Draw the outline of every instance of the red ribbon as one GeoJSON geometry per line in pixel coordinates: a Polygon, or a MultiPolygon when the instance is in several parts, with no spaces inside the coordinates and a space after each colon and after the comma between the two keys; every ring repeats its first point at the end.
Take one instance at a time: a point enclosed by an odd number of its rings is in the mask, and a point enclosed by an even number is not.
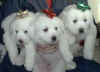
{"type": "Polygon", "coordinates": [[[46,0],[48,5],[48,9],[43,10],[43,12],[47,14],[50,18],[53,18],[55,15],[56,17],[56,15],[51,8],[52,8],[52,0],[46,0]]]}
{"type": "Polygon", "coordinates": [[[54,13],[53,12],[53,11],[47,9],[42,11],[47,14],[50,18],[52,18],[57,15],[54,13]]]}
{"type": "Polygon", "coordinates": [[[46,0],[48,5],[48,8],[52,8],[52,0],[46,0]]]}

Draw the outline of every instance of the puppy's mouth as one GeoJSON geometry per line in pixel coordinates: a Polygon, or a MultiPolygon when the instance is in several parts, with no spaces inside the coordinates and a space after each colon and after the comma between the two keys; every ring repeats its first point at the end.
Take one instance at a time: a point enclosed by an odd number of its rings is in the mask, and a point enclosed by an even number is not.
{"type": "Polygon", "coordinates": [[[17,44],[17,47],[20,48],[25,48],[24,43],[21,43],[17,44]]]}
{"type": "Polygon", "coordinates": [[[19,43],[18,45],[17,43],[18,54],[20,54],[21,50],[26,47],[24,45],[23,43],[19,43]]]}

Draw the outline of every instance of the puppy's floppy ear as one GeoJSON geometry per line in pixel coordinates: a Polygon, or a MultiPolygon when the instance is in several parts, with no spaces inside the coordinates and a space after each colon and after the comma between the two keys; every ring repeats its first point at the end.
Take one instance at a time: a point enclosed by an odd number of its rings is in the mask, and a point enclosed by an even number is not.
{"type": "Polygon", "coordinates": [[[35,31],[34,30],[35,27],[33,26],[29,26],[28,29],[28,33],[31,38],[34,38],[35,34],[34,36],[35,31]]]}
{"type": "Polygon", "coordinates": [[[91,22],[90,21],[91,24],[90,25],[91,29],[96,36],[97,34],[97,29],[95,24],[94,23],[94,19],[92,15],[91,22]]]}
{"type": "Polygon", "coordinates": [[[8,31],[9,29],[9,25],[14,21],[16,17],[16,13],[14,13],[6,17],[3,21],[1,25],[2,29],[4,29],[4,31],[8,31]]]}
{"type": "Polygon", "coordinates": [[[78,7],[74,4],[72,5],[70,5],[64,8],[64,10],[60,13],[59,18],[60,18],[64,21],[68,20],[66,19],[68,15],[68,12],[72,9],[76,9],[78,7]]]}
{"type": "Polygon", "coordinates": [[[14,24],[13,23],[9,25],[9,29],[10,27],[9,32],[11,35],[14,33],[14,27],[13,26],[14,24]]]}
{"type": "Polygon", "coordinates": [[[64,25],[63,20],[59,19],[61,18],[56,17],[52,18],[57,21],[57,23],[59,26],[61,32],[63,33],[64,29],[64,25]]]}
{"type": "Polygon", "coordinates": [[[97,34],[97,30],[95,25],[94,22],[94,18],[92,14],[92,12],[93,11],[89,10],[85,13],[89,14],[87,15],[88,17],[90,26],[89,27],[90,31],[88,32],[91,32],[93,35],[93,32],[95,36],[97,34]]]}
{"type": "Polygon", "coordinates": [[[64,33],[65,27],[64,28],[64,24],[65,23],[61,22],[61,26],[60,27],[61,33],[64,33]]]}
{"type": "Polygon", "coordinates": [[[92,14],[92,11],[90,10],[88,10],[88,14],[89,18],[90,27],[94,25],[95,25],[94,22],[94,18],[92,14]]]}

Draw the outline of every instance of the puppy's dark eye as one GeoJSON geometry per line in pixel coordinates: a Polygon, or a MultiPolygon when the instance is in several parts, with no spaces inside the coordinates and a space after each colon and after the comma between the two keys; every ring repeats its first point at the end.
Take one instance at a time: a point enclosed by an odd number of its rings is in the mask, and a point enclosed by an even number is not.
{"type": "Polygon", "coordinates": [[[47,32],[48,30],[48,28],[43,29],[44,32],[47,32]]]}
{"type": "Polygon", "coordinates": [[[55,26],[55,30],[58,30],[57,26],[56,28],[55,26]]]}
{"type": "Polygon", "coordinates": [[[79,20],[75,19],[74,18],[73,23],[77,23],[77,21],[79,20]]]}
{"type": "Polygon", "coordinates": [[[27,34],[28,32],[29,31],[25,30],[24,33],[27,34]]]}
{"type": "Polygon", "coordinates": [[[84,19],[84,22],[87,22],[87,19],[84,19]]]}
{"type": "Polygon", "coordinates": [[[16,35],[18,32],[18,30],[16,30],[16,35]]]}

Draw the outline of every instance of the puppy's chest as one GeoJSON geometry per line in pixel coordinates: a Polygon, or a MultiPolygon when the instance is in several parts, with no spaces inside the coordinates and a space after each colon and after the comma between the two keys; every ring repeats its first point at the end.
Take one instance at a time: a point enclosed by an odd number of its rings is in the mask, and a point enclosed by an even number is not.
{"type": "MultiPolygon", "coordinates": [[[[70,49],[74,56],[78,56],[81,55],[82,52],[84,48],[84,46],[85,42],[84,44],[85,40],[86,39],[78,37],[74,37],[72,43],[70,45],[70,49]]],[[[72,38],[71,37],[71,39],[72,39],[72,38]]]]}
{"type": "Polygon", "coordinates": [[[71,46],[75,45],[76,44],[80,46],[80,47],[83,46],[84,46],[85,38],[84,34],[83,36],[75,36],[71,37],[69,41],[71,46]]]}
{"type": "Polygon", "coordinates": [[[42,45],[44,46],[38,45],[37,44],[37,49],[36,49],[38,54],[45,60],[50,64],[53,62],[58,62],[61,58],[60,52],[59,52],[58,48],[58,44],[53,44],[55,45],[44,45],[46,46],[42,45]]]}

